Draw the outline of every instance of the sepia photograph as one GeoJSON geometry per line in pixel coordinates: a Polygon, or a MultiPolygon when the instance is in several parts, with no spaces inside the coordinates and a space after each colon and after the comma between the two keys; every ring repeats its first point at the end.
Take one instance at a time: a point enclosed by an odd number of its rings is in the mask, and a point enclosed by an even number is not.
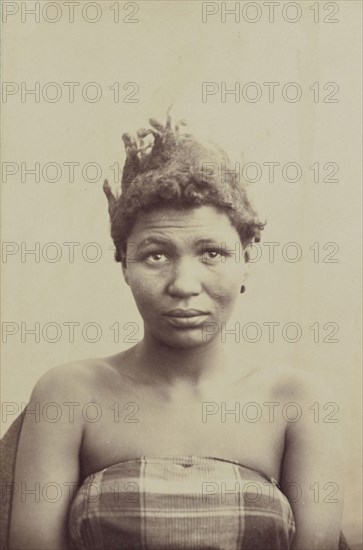
{"type": "Polygon", "coordinates": [[[363,550],[362,499],[362,4],[359,0],[237,1],[167,0],[5,0],[1,9],[1,271],[1,550],[363,550]]]}

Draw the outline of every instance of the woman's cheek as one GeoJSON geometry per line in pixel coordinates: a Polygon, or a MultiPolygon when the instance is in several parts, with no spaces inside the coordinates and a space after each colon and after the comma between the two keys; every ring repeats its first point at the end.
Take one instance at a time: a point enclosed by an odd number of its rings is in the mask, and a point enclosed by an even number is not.
{"type": "Polygon", "coordinates": [[[235,299],[235,297],[237,290],[236,282],[227,277],[221,277],[210,281],[209,289],[208,293],[213,300],[217,303],[223,306],[226,305],[235,299]]]}
{"type": "Polygon", "coordinates": [[[240,272],[234,272],[233,268],[228,272],[226,271],[220,279],[215,281],[210,287],[210,295],[212,299],[218,307],[219,311],[219,316],[222,318],[227,316],[228,318],[240,294],[240,289],[242,282],[242,277],[240,272]]]}
{"type": "Polygon", "coordinates": [[[216,290],[217,288],[219,293],[227,296],[231,294],[233,295],[238,290],[242,283],[242,275],[240,267],[233,262],[224,264],[224,269],[219,269],[215,274],[214,280],[212,281],[212,285],[216,290]]]}
{"type": "Polygon", "coordinates": [[[131,274],[130,281],[130,286],[137,305],[139,309],[146,310],[144,309],[150,310],[151,306],[156,304],[160,296],[160,280],[155,273],[141,273],[135,272],[131,274]]]}

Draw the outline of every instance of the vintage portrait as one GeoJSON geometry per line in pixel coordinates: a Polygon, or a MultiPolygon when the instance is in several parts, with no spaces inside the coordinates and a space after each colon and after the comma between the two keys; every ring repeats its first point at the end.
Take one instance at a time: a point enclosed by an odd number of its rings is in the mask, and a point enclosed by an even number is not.
{"type": "Polygon", "coordinates": [[[18,1],[2,3],[2,256],[1,549],[22,550],[362,550],[361,395],[361,256],[355,245],[361,243],[361,3],[353,1],[242,2],[166,1],[18,1]]]}

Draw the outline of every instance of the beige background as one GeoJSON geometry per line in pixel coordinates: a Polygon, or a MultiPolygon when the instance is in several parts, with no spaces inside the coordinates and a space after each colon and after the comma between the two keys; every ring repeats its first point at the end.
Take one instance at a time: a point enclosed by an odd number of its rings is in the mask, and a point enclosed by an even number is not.
{"type": "MultiPolygon", "coordinates": [[[[83,357],[109,355],[127,347],[125,322],[141,323],[128,288],[123,284],[119,265],[113,262],[106,204],[101,188],[103,177],[114,178],[110,165],[124,160],[121,133],[145,126],[150,115],[164,121],[167,108],[173,103],[173,119],[187,118],[191,131],[215,139],[242,165],[248,162],[298,162],[302,168],[302,179],[295,183],[284,181],[278,169],[274,182],[269,182],[266,167],[261,180],[251,186],[260,214],[268,219],[262,242],[277,242],[275,261],[269,262],[267,245],[261,245],[262,259],[251,265],[251,275],[229,328],[253,321],[261,326],[262,339],[254,344],[242,338],[239,347],[242,359],[269,365],[286,364],[321,374],[335,387],[346,438],[346,498],[344,529],[351,542],[360,542],[361,496],[360,492],[361,406],[360,351],[361,347],[360,288],[360,71],[361,2],[353,1],[339,2],[338,23],[323,23],[325,2],[320,2],[320,23],[313,23],[312,2],[300,2],[303,18],[293,25],[282,18],[283,1],[276,9],[274,24],[269,22],[266,8],[260,3],[263,15],[258,23],[221,21],[221,4],[214,3],[220,12],[202,23],[202,3],[187,1],[139,2],[138,23],[124,23],[122,18],[133,9],[120,2],[120,23],[114,23],[113,2],[100,2],[101,20],[92,24],[81,18],[81,7],[75,8],[75,22],[69,23],[67,7],[57,1],[62,14],[60,21],[51,25],[41,14],[38,24],[31,15],[21,22],[21,10],[3,23],[3,80],[34,87],[34,83],[58,82],[64,94],[58,102],[35,101],[31,95],[22,103],[19,92],[3,103],[3,161],[27,164],[57,162],[63,170],[59,182],[35,181],[32,175],[22,182],[20,172],[3,183],[2,233],[4,242],[25,243],[30,248],[56,241],[63,255],[56,263],[28,256],[22,263],[20,253],[4,257],[2,323],[13,322],[20,332],[8,338],[2,353],[2,401],[25,403],[37,378],[56,364],[83,357]],[[202,81],[233,88],[236,83],[258,82],[264,94],[258,103],[238,102],[230,95],[223,104],[220,92],[202,102],[202,81]],[[58,343],[47,342],[42,333],[37,344],[29,334],[21,341],[20,323],[30,328],[38,321],[41,330],[49,322],[58,323],[62,329],[58,343]],[[75,169],[75,181],[70,183],[64,162],[99,163],[103,176],[95,183],[86,182],[79,167],[75,169]],[[337,162],[339,183],[314,183],[312,171],[307,168],[315,163],[337,162]],[[310,86],[314,83],[338,82],[338,103],[314,103],[310,86]],[[303,96],[296,104],[283,101],[280,88],[289,81],[301,84],[303,96]],[[290,321],[301,325],[302,339],[295,344],[284,341],[280,327],[290,321]],[[97,103],[87,103],[79,91],[87,82],[98,82],[103,96],[97,103]],[[289,242],[297,242],[302,251],[302,260],[291,264],[282,257],[282,247],[289,242]],[[99,323],[103,334],[97,343],[85,342],[80,331],[89,322],[99,323]],[[89,242],[98,242],[103,257],[93,263],[84,260],[80,249],[89,242]],[[322,327],[328,321],[339,324],[338,343],[321,342],[329,332],[322,327]],[[138,83],[137,103],[123,103],[126,82],[138,83]],[[321,261],[334,249],[322,250],[327,242],[338,243],[337,264],[321,261]],[[275,101],[270,104],[264,82],[279,81],[275,101]],[[269,343],[267,329],[262,322],[279,321],[274,343],[269,343]],[[74,103],[70,103],[64,82],[79,82],[74,103]],[[65,322],[78,322],[73,343],[69,341],[65,322]],[[69,262],[66,242],[78,242],[73,263],[69,262]],[[109,86],[119,81],[121,101],[116,104],[109,86]],[[314,343],[311,325],[320,323],[321,341],[314,343]],[[319,242],[320,260],[316,264],[309,246],[319,242]],[[120,342],[116,342],[110,326],[120,323],[120,342]]],[[[56,249],[47,249],[51,259],[56,249]]],[[[48,340],[56,334],[49,328],[48,340]]],[[[11,417],[1,427],[7,430],[11,417]]]]}

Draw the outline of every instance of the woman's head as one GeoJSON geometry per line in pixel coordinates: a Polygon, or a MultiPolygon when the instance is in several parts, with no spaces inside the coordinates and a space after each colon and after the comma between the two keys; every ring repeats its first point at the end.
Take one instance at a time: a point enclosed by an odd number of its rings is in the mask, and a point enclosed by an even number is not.
{"type": "Polygon", "coordinates": [[[169,116],[165,126],[150,118],[151,129],[137,131],[138,140],[134,139],[128,134],[123,134],[127,157],[123,171],[121,187],[122,192],[119,197],[114,197],[107,182],[104,187],[108,199],[111,222],[111,234],[116,248],[115,259],[125,263],[127,242],[138,215],[162,207],[170,207],[176,210],[186,210],[202,206],[212,206],[226,214],[235,228],[244,250],[249,243],[260,241],[260,232],[264,226],[259,219],[248,198],[245,185],[239,182],[236,174],[226,153],[218,147],[213,145],[206,147],[197,141],[192,135],[180,132],[180,124],[172,129],[169,116]],[[153,139],[153,144],[145,145],[143,139],[150,135],[153,139]]]}
{"type": "Polygon", "coordinates": [[[145,333],[171,347],[187,348],[207,342],[215,337],[229,317],[246,274],[247,245],[258,240],[263,227],[249,201],[244,186],[238,183],[236,174],[231,171],[230,161],[224,152],[215,147],[205,148],[190,135],[179,133],[178,127],[172,131],[169,118],[165,128],[151,119],[150,124],[157,130],[142,130],[137,133],[141,140],[149,134],[153,135],[154,143],[146,147],[124,134],[127,156],[123,173],[121,197],[114,197],[107,183],[104,188],[109,201],[112,235],[116,249],[116,260],[121,261],[126,281],[130,286],[145,326],[145,333]],[[206,168],[211,163],[225,169],[225,180],[206,168]]]}

